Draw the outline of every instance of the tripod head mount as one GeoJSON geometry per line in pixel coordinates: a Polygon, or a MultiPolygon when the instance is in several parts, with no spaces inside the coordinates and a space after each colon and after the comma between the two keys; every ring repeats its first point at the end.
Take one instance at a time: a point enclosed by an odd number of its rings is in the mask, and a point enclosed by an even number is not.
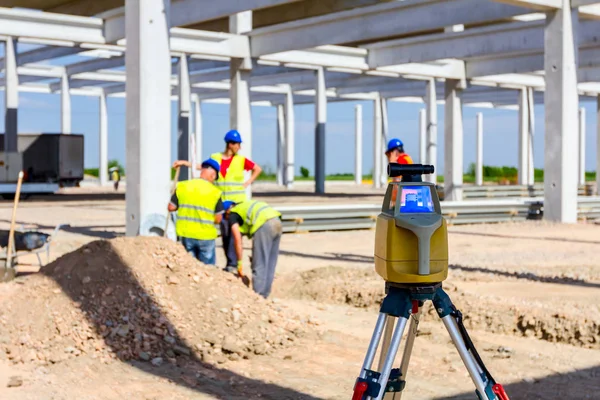
{"type": "Polygon", "coordinates": [[[389,184],[384,198],[381,214],[377,217],[375,248],[375,270],[387,282],[402,284],[420,283],[428,284],[441,282],[447,278],[448,266],[448,250],[447,225],[442,215],[440,203],[434,183],[422,182],[421,175],[433,173],[435,168],[430,165],[413,164],[403,165],[391,163],[388,167],[388,176],[393,177],[403,176],[403,182],[393,182],[389,184]]]}

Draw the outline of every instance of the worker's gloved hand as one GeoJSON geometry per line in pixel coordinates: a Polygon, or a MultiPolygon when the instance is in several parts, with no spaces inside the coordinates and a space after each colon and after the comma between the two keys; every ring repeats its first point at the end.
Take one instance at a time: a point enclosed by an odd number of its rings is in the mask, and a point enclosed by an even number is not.
{"type": "Polygon", "coordinates": [[[237,270],[239,275],[242,276],[243,276],[243,269],[242,262],[240,259],[237,263],[237,270]]]}

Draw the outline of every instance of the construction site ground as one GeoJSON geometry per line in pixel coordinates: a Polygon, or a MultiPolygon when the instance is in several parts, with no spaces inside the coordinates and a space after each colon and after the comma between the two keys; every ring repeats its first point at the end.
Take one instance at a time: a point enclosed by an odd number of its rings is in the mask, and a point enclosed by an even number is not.
{"type": "MultiPolygon", "coordinates": [[[[383,281],[373,271],[374,230],[283,235],[273,294],[267,302],[261,302],[239,283],[222,274],[190,272],[195,270],[178,252],[164,274],[178,268],[178,279],[215,280],[214,293],[202,293],[204,318],[219,318],[224,309],[208,306],[220,296],[233,296],[217,288],[235,284],[237,318],[262,314],[277,335],[282,332],[270,313],[285,324],[292,320],[302,325],[302,331],[284,346],[275,346],[264,352],[257,343],[248,357],[219,357],[219,351],[203,358],[202,365],[186,363],[171,354],[176,362],[152,362],[136,357],[114,357],[59,347],[60,333],[39,332],[46,327],[40,322],[24,320],[54,304],[51,293],[61,296],[62,280],[54,286],[37,278],[37,267],[25,265],[34,258],[22,258],[21,275],[14,283],[0,286],[0,399],[211,399],[349,399],[371,335],[384,291],[383,281]],[[26,350],[28,342],[43,336],[47,342],[36,351],[26,350]],[[46,357],[44,352],[57,351],[68,354],[46,357]],[[22,310],[22,321],[14,310],[22,310]]],[[[484,361],[496,380],[503,383],[511,399],[595,399],[600,391],[600,241],[600,226],[593,224],[561,225],[533,221],[525,223],[455,226],[449,228],[450,273],[444,285],[465,318],[466,325],[484,361]]],[[[125,204],[123,194],[82,187],[51,198],[31,198],[21,203],[17,216],[18,225],[50,232],[58,222],[71,224],[57,235],[52,247],[51,261],[72,251],[70,269],[95,267],[86,257],[94,257],[105,248],[93,241],[107,240],[122,251],[129,242],[122,238],[125,204]]],[[[473,386],[440,320],[426,307],[412,357],[404,399],[476,399],[473,386]]],[[[339,203],[380,203],[382,191],[363,189],[344,196],[351,186],[327,187],[332,193],[325,197],[312,196],[309,189],[298,189],[296,195],[287,197],[271,185],[256,195],[274,204],[339,203]]],[[[175,294],[188,284],[181,283],[152,289],[183,305],[178,313],[191,313],[170,321],[174,328],[193,336],[195,314],[175,294]]],[[[163,258],[175,252],[153,240],[132,242],[127,261],[147,251],[157,258],[157,248],[166,248],[163,258]]],[[[7,229],[11,218],[12,202],[0,202],[0,229],[7,229]]],[[[224,266],[223,251],[217,247],[218,265],[224,266]]],[[[172,279],[164,276],[150,276],[148,282],[172,279]]],[[[53,270],[63,269],[62,259],[52,265],[53,270]]],[[[246,258],[250,253],[251,242],[244,241],[246,258]]],[[[110,298],[112,291],[103,290],[103,298],[110,298]]],[[[46,273],[48,282],[60,276],[46,273]]],[[[51,310],[60,320],[61,310],[51,310]]],[[[198,290],[209,291],[205,286],[197,285],[198,290]]]]}

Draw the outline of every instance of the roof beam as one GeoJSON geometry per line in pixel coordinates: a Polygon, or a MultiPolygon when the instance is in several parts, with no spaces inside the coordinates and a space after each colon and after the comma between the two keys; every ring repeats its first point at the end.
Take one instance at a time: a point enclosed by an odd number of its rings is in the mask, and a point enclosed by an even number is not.
{"type": "MultiPolygon", "coordinates": [[[[458,33],[429,35],[424,37],[387,41],[365,46],[369,51],[368,59],[370,66],[374,68],[404,63],[433,61],[439,59],[481,57],[497,54],[526,53],[544,51],[544,29],[545,21],[535,21],[533,22],[517,22],[482,28],[470,29],[458,33]]],[[[597,44],[600,22],[592,20],[580,21],[578,34],[580,46],[593,45],[597,44]]]]}
{"type": "MultiPolygon", "coordinates": [[[[244,11],[261,9],[299,1],[301,0],[229,0],[225,1],[205,0],[171,0],[169,12],[171,27],[181,27],[225,17],[244,11]]],[[[100,15],[105,20],[107,42],[115,42],[125,38],[125,13],[124,6],[120,8],[108,11],[100,15]]]]}
{"type": "Polygon", "coordinates": [[[66,73],[70,76],[76,74],[87,72],[92,72],[97,71],[101,69],[108,69],[123,66],[125,61],[124,55],[119,57],[113,57],[106,59],[102,58],[89,60],[73,64],[66,66],[66,73]]]}
{"type": "Polygon", "coordinates": [[[359,42],[434,30],[457,24],[471,24],[499,20],[517,15],[530,13],[529,9],[500,3],[477,0],[430,0],[428,1],[397,1],[330,14],[256,29],[250,32],[252,56],[256,57],[286,51],[310,48],[331,44],[341,44],[359,42]]]}
{"type": "Polygon", "coordinates": [[[600,4],[600,0],[571,0],[571,6],[574,7],[579,7],[591,5],[600,4]]]}
{"type": "Polygon", "coordinates": [[[493,0],[502,3],[510,4],[512,5],[531,8],[532,9],[545,11],[562,8],[562,0],[493,0]]]}
{"type": "Polygon", "coordinates": [[[56,40],[72,40],[76,37],[79,42],[98,43],[105,43],[102,18],[82,17],[62,14],[58,14],[28,10],[6,8],[2,7],[0,10],[0,35],[4,35],[18,37],[27,37],[56,40]]]}
{"type": "Polygon", "coordinates": [[[322,66],[328,68],[333,67],[365,70],[369,69],[366,59],[368,52],[364,49],[350,47],[327,45],[305,50],[296,50],[267,55],[259,57],[261,61],[270,61],[285,64],[292,64],[308,66],[322,66]]]}

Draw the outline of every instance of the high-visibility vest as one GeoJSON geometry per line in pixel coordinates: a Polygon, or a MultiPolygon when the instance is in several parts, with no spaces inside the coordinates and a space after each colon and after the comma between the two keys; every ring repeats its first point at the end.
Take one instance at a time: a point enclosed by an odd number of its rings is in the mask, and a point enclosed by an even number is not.
{"type": "Polygon", "coordinates": [[[268,220],[280,217],[281,213],[270,206],[267,203],[255,200],[247,200],[231,208],[231,212],[237,213],[244,221],[244,223],[240,228],[240,232],[250,237],[252,237],[257,230],[265,224],[268,220]]]}
{"type": "Polygon", "coordinates": [[[203,179],[194,179],[177,183],[176,194],[178,201],[176,232],[178,236],[188,238],[202,240],[214,240],[218,236],[214,221],[215,213],[215,208],[221,196],[221,191],[213,184],[203,179]]]}
{"type": "MultiPolygon", "coordinates": [[[[238,155],[234,155],[224,178],[222,175],[215,181],[215,185],[222,191],[222,197],[223,201],[229,200],[238,203],[246,200],[247,198],[245,189],[243,185],[245,181],[244,173],[245,157],[238,155]]],[[[213,153],[210,157],[221,164],[222,160],[222,153],[213,153]]]]}

